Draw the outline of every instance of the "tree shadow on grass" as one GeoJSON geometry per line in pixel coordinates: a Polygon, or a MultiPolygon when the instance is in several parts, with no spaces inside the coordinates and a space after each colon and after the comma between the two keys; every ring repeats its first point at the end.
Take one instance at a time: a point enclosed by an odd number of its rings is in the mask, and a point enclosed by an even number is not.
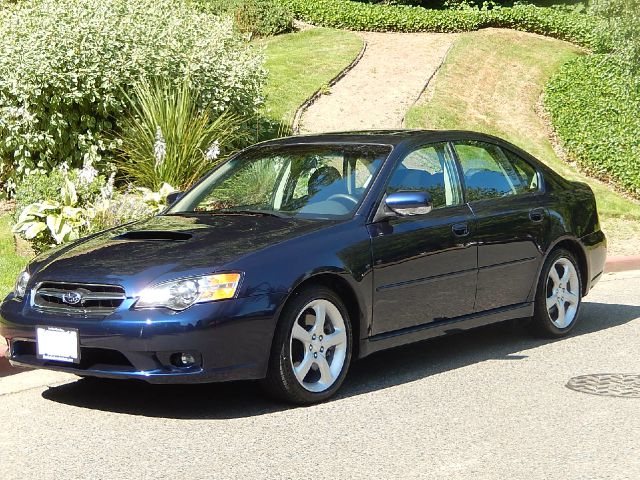
{"type": "MultiPolygon", "coordinates": [[[[290,405],[270,400],[264,396],[256,382],[241,382],[195,385],[152,385],[139,381],[85,379],[47,389],[42,395],[47,400],[79,407],[133,415],[181,419],[225,419],[257,416],[295,408],[290,405]]],[[[530,338],[517,322],[506,322],[374,354],[354,364],[335,400],[338,400],[406,383],[492,359],[516,361],[527,357],[516,353],[560,340],[530,338]]],[[[591,303],[584,303],[579,324],[571,336],[576,336],[593,333],[622,325],[640,317],[640,306],[591,303]]]]}

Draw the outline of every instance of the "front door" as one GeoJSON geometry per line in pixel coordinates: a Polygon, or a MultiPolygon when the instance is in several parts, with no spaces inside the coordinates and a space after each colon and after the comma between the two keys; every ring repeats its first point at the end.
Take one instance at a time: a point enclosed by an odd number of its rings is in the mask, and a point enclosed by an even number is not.
{"type": "Polygon", "coordinates": [[[463,173],[467,200],[476,217],[476,239],[478,243],[478,286],[475,311],[479,312],[518,304],[526,302],[534,282],[542,257],[541,245],[546,221],[546,211],[541,205],[539,188],[540,184],[539,175],[535,167],[509,150],[490,143],[473,141],[455,142],[455,148],[463,173]]]}
{"type": "Polygon", "coordinates": [[[433,210],[425,214],[404,217],[394,216],[369,225],[374,266],[374,302],[372,335],[381,334],[473,313],[476,288],[477,264],[477,248],[473,242],[474,232],[474,217],[468,205],[464,204],[457,167],[447,143],[423,145],[409,153],[396,167],[391,176],[386,190],[387,194],[399,191],[427,191],[433,199],[433,210]]]}

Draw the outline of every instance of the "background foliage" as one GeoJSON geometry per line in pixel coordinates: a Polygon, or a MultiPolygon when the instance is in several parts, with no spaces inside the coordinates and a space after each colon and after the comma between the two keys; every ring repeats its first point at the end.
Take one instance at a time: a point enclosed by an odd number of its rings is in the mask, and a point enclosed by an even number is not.
{"type": "Polygon", "coordinates": [[[603,16],[598,32],[600,50],[606,52],[578,58],[563,66],[546,87],[545,103],[551,115],[552,121],[569,154],[589,173],[600,178],[612,180],[629,193],[640,196],[640,49],[640,0],[594,0],[591,5],[592,13],[603,16]]]}
{"type": "Polygon", "coordinates": [[[229,15],[234,18],[237,29],[242,32],[260,36],[275,35],[288,32],[293,30],[293,14],[287,7],[277,0],[196,0],[196,4],[204,11],[221,15],[229,15]]]}
{"type": "Polygon", "coordinates": [[[0,181],[9,186],[35,169],[49,171],[62,162],[79,168],[87,158],[96,164],[113,158],[117,145],[111,133],[118,131],[124,110],[125,94],[139,78],[160,77],[176,84],[188,75],[203,105],[218,111],[226,110],[252,112],[260,102],[260,93],[265,75],[262,55],[247,45],[246,40],[233,31],[232,21],[199,11],[190,4],[179,0],[102,0],[98,2],[87,0],[35,0],[3,5],[0,12],[0,181]]]}
{"type": "Polygon", "coordinates": [[[452,9],[429,9],[407,5],[367,4],[348,0],[280,0],[287,6],[302,20],[319,25],[330,27],[356,30],[412,32],[428,31],[433,32],[454,32],[469,31],[489,27],[511,28],[550,36],[588,46],[594,43],[594,33],[597,22],[590,16],[564,11],[554,8],[543,8],[532,5],[519,4],[509,7],[486,9],[474,8],[452,9]]]}

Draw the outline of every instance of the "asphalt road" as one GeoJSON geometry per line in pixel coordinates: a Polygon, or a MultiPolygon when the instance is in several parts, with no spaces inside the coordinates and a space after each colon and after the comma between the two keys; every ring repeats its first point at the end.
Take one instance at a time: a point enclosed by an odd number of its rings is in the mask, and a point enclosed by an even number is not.
{"type": "Polygon", "coordinates": [[[121,478],[269,478],[315,479],[319,478],[594,479],[640,479],[640,398],[613,398],[574,392],[564,386],[571,377],[593,373],[640,373],[640,271],[608,275],[586,299],[576,333],[568,339],[547,341],[529,338],[517,327],[505,324],[381,353],[356,364],[338,399],[315,407],[295,408],[265,400],[254,383],[201,386],[166,387],[108,381],[96,382],[72,378],[36,377],[42,372],[26,372],[0,379],[8,392],[24,379],[22,391],[0,395],[0,475],[1,479],[121,478]],[[69,382],[58,386],[28,388],[39,378],[49,382],[69,382]]]}

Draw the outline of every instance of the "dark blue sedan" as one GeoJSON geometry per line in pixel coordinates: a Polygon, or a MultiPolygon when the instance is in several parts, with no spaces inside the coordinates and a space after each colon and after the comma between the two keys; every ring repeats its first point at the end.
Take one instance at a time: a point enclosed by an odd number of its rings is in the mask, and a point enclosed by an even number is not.
{"type": "Polygon", "coordinates": [[[18,278],[14,291],[2,302],[0,332],[7,340],[12,364],[52,369],[88,376],[144,380],[155,383],[211,382],[259,378],[269,393],[296,403],[314,403],[328,398],[339,389],[353,360],[383,349],[515,318],[530,318],[529,327],[539,334],[558,337],[568,334],[576,325],[582,298],[602,275],[607,244],[600,227],[593,193],[587,185],[566,180],[522,150],[493,136],[457,131],[382,131],[300,136],[263,143],[243,151],[215,169],[186,193],[171,196],[172,205],[161,215],[87,237],[36,258],[18,278]]]}

